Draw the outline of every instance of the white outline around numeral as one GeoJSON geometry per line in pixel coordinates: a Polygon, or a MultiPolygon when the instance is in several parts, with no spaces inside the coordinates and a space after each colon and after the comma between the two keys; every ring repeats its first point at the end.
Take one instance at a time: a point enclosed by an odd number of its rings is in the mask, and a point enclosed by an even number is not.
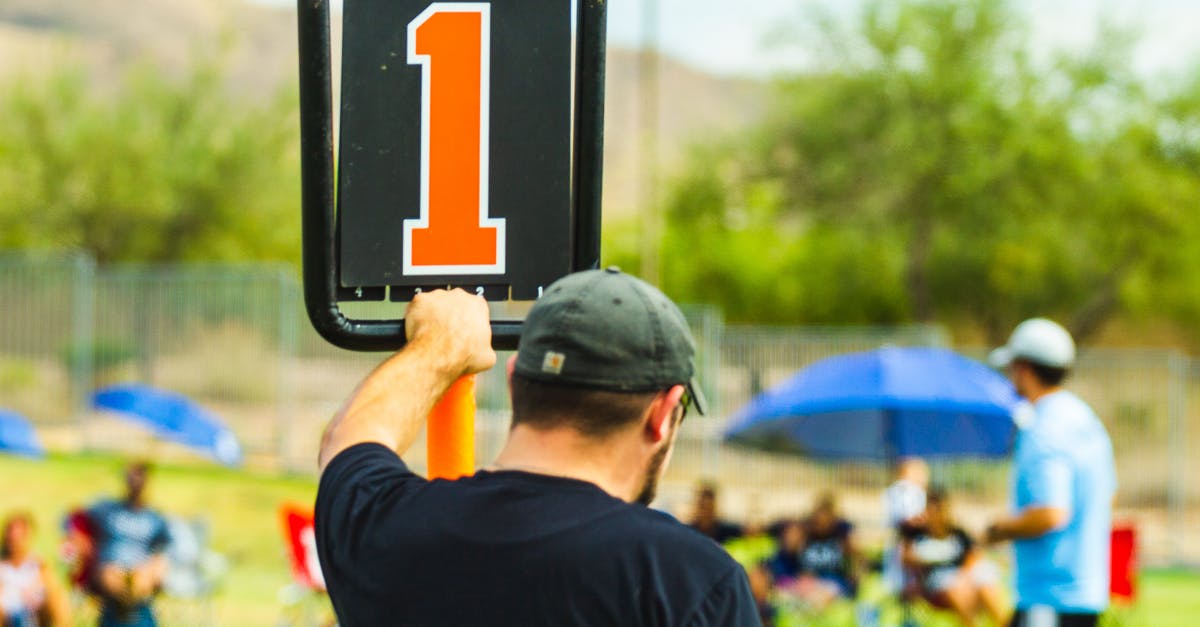
{"type": "Polygon", "coordinates": [[[405,219],[403,225],[403,272],[404,276],[443,275],[503,274],[506,270],[506,219],[488,217],[489,154],[490,138],[490,90],[491,22],[490,3],[458,3],[436,2],[431,4],[407,25],[407,64],[422,66],[420,219],[405,219]],[[416,45],[417,30],[434,15],[449,12],[462,12],[479,13],[481,17],[480,104],[480,142],[479,227],[496,229],[496,263],[489,265],[470,265],[414,266],[412,259],[412,230],[429,228],[430,138],[431,133],[430,114],[432,94],[431,89],[432,73],[430,56],[417,54],[416,45]]]}

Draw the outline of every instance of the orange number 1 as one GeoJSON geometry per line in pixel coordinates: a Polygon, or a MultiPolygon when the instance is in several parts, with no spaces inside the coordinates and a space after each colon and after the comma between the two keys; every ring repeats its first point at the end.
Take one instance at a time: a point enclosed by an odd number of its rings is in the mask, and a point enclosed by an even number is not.
{"type": "Polygon", "coordinates": [[[505,219],[488,218],[490,79],[490,5],[486,3],[457,3],[435,2],[408,24],[408,64],[422,66],[420,219],[404,219],[404,275],[504,274],[505,270],[505,219]]]}

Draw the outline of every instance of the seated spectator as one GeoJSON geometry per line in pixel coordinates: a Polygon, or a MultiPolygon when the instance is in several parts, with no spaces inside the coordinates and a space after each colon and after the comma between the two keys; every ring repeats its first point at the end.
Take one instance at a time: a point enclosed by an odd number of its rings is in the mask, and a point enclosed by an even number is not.
{"type": "Polygon", "coordinates": [[[695,507],[692,520],[689,525],[701,533],[711,538],[719,544],[724,544],[743,535],[743,529],[737,524],[720,519],[717,506],[717,491],[715,486],[709,483],[705,483],[700,485],[697,491],[695,507]]]}
{"type": "Polygon", "coordinates": [[[773,586],[774,582],[771,574],[765,564],[748,568],[747,573],[752,594],[757,604],[759,616],[762,627],[775,627],[778,611],[772,599],[773,586]]]}
{"type": "Polygon", "coordinates": [[[779,525],[781,550],[768,562],[768,568],[783,574],[778,585],[781,593],[796,597],[804,604],[817,611],[821,611],[840,598],[852,599],[856,596],[859,556],[852,537],[853,525],[838,515],[835,498],[830,494],[825,494],[818,501],[812,513],[802,521],[785,522],[779,525]]]}
{"type": "Polygon", "coordinates": [[[772,556],[764,562],[764,566],[779,586],[786,586],[800,578],[801,570],[802,553],[805,541],[803,524],[799,521],[790,521],[783,524],[780,533],[778,548],[772,556]]]}
{"type": "Polygon", "coordinates": [[[0,625],[7,627],[29,627],[63,625],[68,623],[68,604],[65,594],[46,563],[31,552],[34,527],[32,516],[26,513],[16,513],[10,515],[4,522],[0,539],[0,625]]]}
{"type": "Polygon", "coordinates": [[[975,618],[981,608],[988,614],[993,624],[1000,625],[1007,624],[1007,613],[1003,606],[998,587],[998,575],[995,567],[985,559],[971,536],[954,523],[949,511],[947,496],[943,489],[934,488],[929,491],[923,519],[920,524],[906,526],[903,531],[904,540],[903,551],[904,564],[916,574],[917,593],[934,605],[953,611],[964,626],[976,625],[975,618]]]}
{"type": "Polygon", "coordinates": [[[840,596],[855,597],[857,590],[857,575],[861,558],[853,541],[853,524],[841,517],[838,511],[835,497],[830,493],[825,493],[819,500],[814,510],[805,522],[805,541],[803,553],[802,568],[805,573],[810,573],[822,581],[837,585],[840,596]]]}

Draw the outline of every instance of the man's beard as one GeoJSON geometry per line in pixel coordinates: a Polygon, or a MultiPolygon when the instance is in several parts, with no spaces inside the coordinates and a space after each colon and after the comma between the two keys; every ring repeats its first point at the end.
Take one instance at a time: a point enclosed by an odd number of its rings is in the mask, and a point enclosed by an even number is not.
{"type": "Polygon", "coordinates": [[[668,442],[650,459],[642,486],[635,501],[641,505],[648,506],[653,502],[656,496],[660,471],[670,451],[671,442],[668,442]]]}

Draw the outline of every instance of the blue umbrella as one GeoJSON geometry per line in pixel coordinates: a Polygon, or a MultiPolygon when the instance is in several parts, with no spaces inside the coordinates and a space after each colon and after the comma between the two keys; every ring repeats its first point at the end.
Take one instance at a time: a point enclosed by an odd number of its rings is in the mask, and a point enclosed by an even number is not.
{"type": "Polygon", "coordinates": [[[160,438],[193,448],[225,465],[234,466],[240,464],[242,455],[240,444],[230,429],[226,427],[220,419],[183,395],[137,384],[124,384],[104,388],[94,393],[92,402],[95,409],[112,411],[150,429],[160,438]]]}
{"type": "Polygon", "coordinates": [[[17,413],[0,409],[0,451],[7,452],[28,457],[39,458],[44,456],[44,449],[38,439],[34,429],[27,419],[17,413]]]}
{"type": "Polygon", "coordinates": [[[838,356],[814,363],[780,385],[756,397],[735,414],[725,436],[728,441],[760,449],[795,453],[822,460],[892,461],[909,455],[930,458],[973,457],[1002,457],[1010,453],[1015,433],[1013,414],[1021,401],[1008,380],[984,365],[948,350],[933,348],[891,347],[872,351],[838,356]]]}

